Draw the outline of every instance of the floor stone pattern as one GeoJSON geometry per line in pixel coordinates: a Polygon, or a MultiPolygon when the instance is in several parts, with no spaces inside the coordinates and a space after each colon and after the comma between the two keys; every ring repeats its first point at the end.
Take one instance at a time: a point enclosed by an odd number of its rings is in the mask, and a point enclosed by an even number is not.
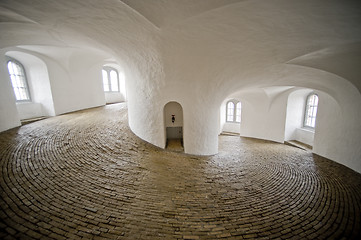
{"type": "Polygon", "coordinates": [[[203,157],[165,151],[142,141],[131,132],[127,124],[127,110],[125,104],[115,104],[47,119],[4,132],[0,134],[0,239],[343,239],[360,239],[361,195],[361,175],[343,166],[300,149],[272,142],[229,136],[219,136],[219,155],[203,157]]]}

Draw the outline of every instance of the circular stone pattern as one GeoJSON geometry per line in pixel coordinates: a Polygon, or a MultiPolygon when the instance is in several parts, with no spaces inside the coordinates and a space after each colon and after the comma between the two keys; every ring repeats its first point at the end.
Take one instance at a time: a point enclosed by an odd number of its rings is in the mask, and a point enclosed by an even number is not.
{"type": "Polygon", "coordinates": [[[127,110],[125,104],[115,104],[51,118],[0,133],[0,220],[0,239],[199,239],[341,239],[360,239],[361,195],[361,175],[348,168],[303,150],[277,143],[234,136],[219,136],[219,154],[207,157],[189,155],[162,150],[141,140],[132,133],[127,124],[127,110]]]}

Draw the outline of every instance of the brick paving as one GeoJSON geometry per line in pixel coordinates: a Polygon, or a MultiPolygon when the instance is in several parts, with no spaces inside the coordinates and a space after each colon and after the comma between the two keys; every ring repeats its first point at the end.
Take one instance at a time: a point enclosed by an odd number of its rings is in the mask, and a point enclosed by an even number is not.
{"type": "Polygon", "coordinates": [[[127,110],[124,104],[116,104],[54,117],[0,133],[0,220],[0,239],[360,239],[361,175],[334,162],[293,147],[265,141],[229,136],[219,136],[220,153],[214,156],[202,157],[166,151],[155,147],[141,140],[131,133],[127,124],[127,110]]]}

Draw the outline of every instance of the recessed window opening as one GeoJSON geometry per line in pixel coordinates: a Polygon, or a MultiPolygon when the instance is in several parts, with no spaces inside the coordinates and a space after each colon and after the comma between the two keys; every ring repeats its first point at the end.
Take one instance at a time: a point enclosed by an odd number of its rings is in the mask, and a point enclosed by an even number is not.
{"type": "Polygon", "coordinates": [[[21,63],[14,59],[8,61],[7,65],[12,85],[15,95],[16,101],[21,102],[25,101],[29,101],[31,100],[27,81],[24,67],[21,63]]]}
{"type": "Polygon", "coordinates": [[[102,69],[103,87],[105,92],[119,92],[119,75],[117,70],[113,68],[109,67],[105,67],[102,69]]]}
{"type": "Polygon", "coordinates": [[[226,105],[226,118],[227,122],[231,122],[240,123],[241,121],[241,102],[233,100],[229,101],[228,101],[226,105]]]}
{"type": "Polygon", "coordinates": [[[306,106],[304,118],[304,127],[313,129],[315,128],[317,111],[318,105],[318,97],[315,93],[311,93],[307,98],[306,101],[306,106]]]}

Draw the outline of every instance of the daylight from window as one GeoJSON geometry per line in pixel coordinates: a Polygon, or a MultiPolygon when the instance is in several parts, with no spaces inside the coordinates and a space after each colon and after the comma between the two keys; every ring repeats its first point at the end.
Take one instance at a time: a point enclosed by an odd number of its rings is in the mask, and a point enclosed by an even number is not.
{"type": "Polygon", "coordinates": [[[17,101],[30,101],[30,96],[25,75],[25,72],[22,66],[18,63],[14,61],[10,60],[7,65],[13,89],[15,94],[16,100],[17,101]]]}
{"type": "Polygon", "coordinates": [[[226,107],[226,118],[227,122],[231,122],[240,123],[241,121],[241,102],[228,101],[226,107]]]}
{"type": "Polygon", "coordinates": [[[105,92],[119,92],[119,81],[118,72],[114,69],[110,68],[106,68],[102,70],[103,86],[105,92]]]}
{"type": "Polygon", "coordinates": [[[317,111],[318,105],[318,97],[316,94],[312,94],[307,97],[306,104],[305,115],[304,122],[304,126],[307,127],[311,128],[315,128],[317,111]]]}

